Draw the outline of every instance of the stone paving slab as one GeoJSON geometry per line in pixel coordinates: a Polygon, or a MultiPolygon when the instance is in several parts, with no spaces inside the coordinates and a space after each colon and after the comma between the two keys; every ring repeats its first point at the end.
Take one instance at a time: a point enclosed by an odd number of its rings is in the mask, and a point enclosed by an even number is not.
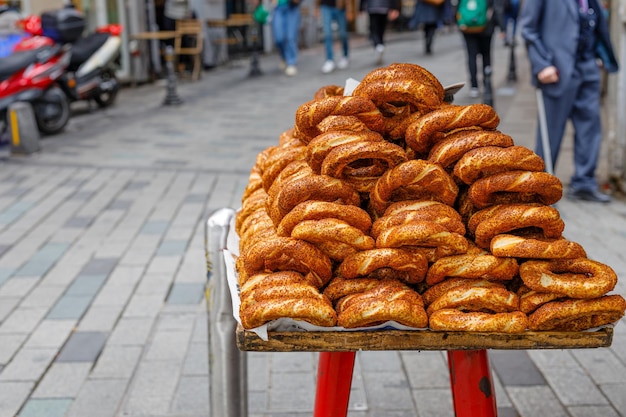
{"type": "MultiPolygon", "coordinates": [[[[112,108],[75,115],[64,133],[41,140],[42,151],[26,157],[0,157],[0,417],[132,417],[136,416],[195,417],[210,415],[207,315],[203,294],[206,275],[204,224],[211,212],[222,207],[237,208],[257,153],[276,142],[281,132],[292,126],[295,109],[324,84],[342,85],[348,76],[359,79],[373,68],[374,55],[366,39],[354,38],[350,70],[321,75],[322,45],[300,53],[300,74],[290,79],[279,72],[276,55],[261,56],[262,77],[248,78],[248,67],[221,67],[207,72],[200,82],[179,82],[178,91],[186,103],[175,107],[161,106],[166,89],[160,83],[121,90],[118,103],[112,108]]],[[[616,328],[611,348],[574,351],[495,351],[490,354],[500,417],[571,416],[626,417],[626,324],[623,319],[616,328]]],[[[348,417],[453,416],[446,352],[359,352],[356,357],[348,417]]],[[[310,416],[313,410],[318,353],[248,353],[248,395],[250,417],[310,416]]],[[[556,205],[566,223],[566,236],[581,243],[592,257],[608,264],[625,277],[626,203],[618,198],[610,206],[561,201],[556,205]]],[[[533,148],[536,108],[522,48],[517,48],[518,84],[505,84],[509,53],[494,39],[495,107],[501,118],[501,130],[513,136],[517,144],[533,148]]],[[[420,33],[391,33],[386,54],[387,63],[398,61],[415,62],[431,70],[446,85],[465,80],[463,39],[455,32],[438,34],[433,56],[421,55],[420,33]]],[[[566,138],[556,175],[567,185],[572,169],[571,139],[566,138]]],[[[603,148],[600,177],[607,181],[607,150],[603,148]]],[[[455,101],[460,105],[474,102],[462,89],[455,101]]],[[[626,281],[621,280],[615,291],[626,295],[626,281]]]]}

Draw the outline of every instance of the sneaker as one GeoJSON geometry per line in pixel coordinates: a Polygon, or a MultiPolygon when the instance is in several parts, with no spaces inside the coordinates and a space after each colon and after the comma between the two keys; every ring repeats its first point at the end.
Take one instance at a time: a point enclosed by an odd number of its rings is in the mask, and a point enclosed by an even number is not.
{"type": "Polygon", "coordinates": [[[321,71],[326,74],[331,72],[334,71],[335,67],[335,65],[334,61],[330,60],[327,60],[322,67],[321,71]]]}
{"type": "Polygon", "coordinates": [[[611,197],[595,189],[582,189],[578,190],[570,188],[566,197],[570,200],[577,201],[585,201],[603,203],[611,203],[611,197]]]}
{"type": "Polygon", "coordinates": [[[340,69],[344,69],[348,68],[349,64],[349,61],[347,57],[342,57],[338,62],[337,67],[340,69]]]}
{"type": "Polygon", "coordinates": [[[288,65],[285,70],[285,74],[288,76],[294,76],[297,74],[297,70],[296,66],[290,65],[288,65]]]}
{"type": "Polygon", "coordinates": [[[381,44],[377,44],[375,48],[376,54],[376,62],[379,66],[380,65],[383,63],[383,55],[385,47],[381,44]]]}
{"type": "Polygon", "coordinates": [[[478,98],[480,95],[479,89],[475,87],[472,87],[469,92],[470,99],[471,98],[478,98]]]}
{"type": "Polygon", "coordinates": [[[280,70],[284,72],[286,70],[287,66],[286,62],[283,60],[282,59],[279,63],[279,66],[280,70]]]}

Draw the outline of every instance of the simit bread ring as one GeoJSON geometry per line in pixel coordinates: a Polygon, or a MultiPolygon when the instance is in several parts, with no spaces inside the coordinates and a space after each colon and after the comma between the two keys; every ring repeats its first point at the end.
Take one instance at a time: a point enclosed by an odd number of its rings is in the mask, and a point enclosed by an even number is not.
{"type": "Polygon", "coordinates": [[[319,174],[321,171],[322,164],[329,152],[339,146],[350,143],[361,142],[380,142],[384,141],[383,137],[378,133],[371,131],[362,131],[358,132],[348,131],[329,131],[319,135],[310,141],[307,147],[307,161],[315,173],[319,174]]]}
{"type": "Polygon", "coordinates": [[[501,234],[496,236],[491,240],[490,249],[494,256],[505,257],[544,259],[566,259],[586,257],[586,253],[583,247],[578,243],[561,238],[555,239],[528,238],[506,234],[501,234]]]}
{"type": "Polygon", "coordinates": [[[423,160],[409,160],[389,170],[379,178],[370,194],[370,200],[373,210],[380,215],[384,213],[388,206],[395,201],[395,195],[401,191],[405,192],[403,200],[411,199],[416,200],[422,199],[439,201],[450,206],[454,204],[459,189],[450,176],[439,166],[423,160]]]}
{"type": "Polygon", "coordinates": [[[455,288],[460,287],[464,288],[469,287],[501,288],[505,288],[504,284],[483,279],[478,279],[455,277],[451,277],[432,286],[425,290],[422,294],[422,298],[425,306],[431,305],[430,304],[445,293],[455,288]]]}
{"type": "Polygon", "coordinates": [[[268,200],[268,214],[273,221],[275,225],[279,224],[283,217],[297,205],[302,202],[308,200],[332,201],[357,206],[360,204],[360,197],[353,187],[348,184],[344,181],[324,175],[317,175],[313,174],[287,181],[274,194],[270,192],[268,200]]]}
{"type": "Polygon", "coordinates": [[[454,166],[453,174],[462,181],[467,184],[471,184],[480,178],[506,171],[518,170],[529,171],[544,171],[545,165],[543,159],[530,149],[522,146],[501,147],[493,146],[485,146],[466,152],[454,166]]]}
{"type": "Polygon", "coordinates": [[[298,160],[305,160],[306,156],[306,146],[291,146],[286,148],[278,149],[269,155],[265,163],[264,169],[262,174],[263,186],[264,190],[269,190],[269,189],[282,170],[292,162],[298,160]]]}
{"type": "Polygon", "coordinates": [[[426,278],[427,285],[433,285],[442,281],[448,277],[479,278],[490,280],[510,280],[518,273],[519,267],[517,261],[513,258],[500,258],[478,248],[472,246],[466,254],[447,256],[439,259],[430,266],[426,278]]]}
{"type": "Polygon", "coordinates": [[[524,313],[517,311],[502,313],[464,312],[454,309],[442,309],[432,313],[429,318],[429,326],[432,330],[443,331],[460,331],[483,332],[520,333],[525,331],[528,326],[528,318],[524,313]]]}
{"type": "Polygon", "coordinates": [[[415,246],[434,247],[440,256],[453,254],[464,253],[469,249],[468,241],[461,235],[447,230],[442,226],[432,222],[422,221],[410,223],[392,227],[382,231],[376,240],[376,247],[381,248],[389,248],[409,246],[415,246]]]}
{"type": "Polygon", "coordinates": [[[520,266],[520,275],[525,285],[535,291],[559,293],[572,298],[597,298],[614,289],[617,282],[617,276],[610,266],[585,258],[578,258],[574,259],[563,259],[548,261],[529,260],[520,266]]]}
{"type": "Polygon", "coordinates": [[[314,99],[321,99],[332,96],[344,96],[344,88],[340,86],[334,85],[327,85],[318,89],[314,94],[314,99]]]}
{"type": "Polygon", "coordinates": [[[337,276],[330,281],[324,290],[323,294],[327,296],[333,303],[343,297],[352,294],[365,292],[379,285],[380,280],[376,278],[363,278],[347,279],[337,276]]]}
{"type": "Polygon", "coordinates": [[[449,231],[464,235],[466,230],[459,214],[452,207],[436,201],[422,201],[409,200],[391,204],[387,209],[382,217],[380,217],[374,222],[370,233],[372,237],[377,238],[381,231],[387,228],[420,220],[434,222],[444,227],[449,231]]]}
{"type": "Polygon", "coordinates": [[[519,310],[519,297],[514,293],[504,288],[497,287],[475,286],[460,286],[448,290],[436,299],[428,306],[427,311],[429,315],[438,310],[451,308],[466,311],[475,311],[495,313],[502,312],[510,312],[519,310]]]}
{"type": "Polygon", "coordinates": [[[438,109],[424,115],[408,126],[405,133],[405,139],[408,146],[419,154],[428,154],[434,143],[435,134],[442,132],[448,132],[455,129],[473,126],[478,126],[488,129],[495,129],[499,123],[499,117],[495,111],[491,106],[484,104],[473,104],[468,106],[449,105],[443,106],[438,109]]]}
{"type": "Polygon", "coordinates": [[[385,103],[408,103],[413,107],[413,111],[420,109],[422,111],[437,109],[443,103],[443,88],[438,80],[429,72],[418,65],[401,63],[403,64],[393,64],[387,67],[373,70],[365,76],[353,91],[353,96],[368,97],[378,108],[385,103]]]}
{"type": "Polygon", "coordinates": [[[316,125],[320,131],[325,133],[332,131],[367,132],[372,132],[367,125],[361,121],[358,117],[347,115],[329,115],[316,125]]]}
{"type": "Polygon", "coordinates": [[[332,115],[350,115],[355,116],[371,129],[376,131],[380,130],[383,124],[383,117],[372,101],[364,97],[352,96],[330,96],[322,99],[313,100],[303,104],[296,110],[295,123],[296,135],[303,144],[308,144],[313,138],[322,133],[317,125],[325,118],[332,115]]]}
{"type": "Polygon", "coordinates": [[[490,205],[505,203],[523,203],[536,202],[548,205],[556,203],[562,196],[562,182],[555,176],[546,172],[516,171],[508,171],[489,176],[478,180],[469,187],[468,196],[472,204],[479,209],[484,208],[490,205]]]}
{"type": "Polygon", "coordinates": [[[524,285],[523,284],[517,292],[517,293],[520,298],[520,310],[526,314],[530,314],[535,311],[538,307],[551,301],[557,300],[565,298],[563,294],[534,291],[524,285]]]}
{"type": "Polygon", "coordinates": [[[306,220],[318,220],[326,218],[335,218],[344,221],[350,225],[357,228],[366,233],[370,230],[372,223],[371,219],[368,213],[362,209],[356,206],[322,201],[308,200],[299,204],[283,217],[277,228],[277,234],[280,236],[290,236],[293,229],[300,222],[306,220]]]}
{"type": "Polygon", "coordinates": [[[447,135],[432,147],[429,153],[428,159],[430,162],[439,164],[446,169],[456,163],[463,155],[471,150],[485,146],[495,146],[504,148],[509,147],[514,145],[514,141],[510,136],[497,131],[486,131],[482,130],[467,130],[451,133],[447,135]]]}
{"type": "Polygon", "coordinates": [[[276,237],[271,239],[259,241],[247,251],[241,255],[242,261],[242,270],[238,271],[244,278],[243,282],[252,275],[259,272],[278,270],[293,270],[303,273],[311,273],[318,277],[323,284],[327,283],[332,277],[332,266],[328,257],[321,251],[313,245],[307,242],[293,238],[281,237],[276,237]]]}
{"type": "Polygon", "coordinates": [[[623,316],[626,308],[626,302],[622,296],[618,295],[609,295],[598,298],[590,299],[567,299],[560,301],[555,301],[549,302],[541,306],[533,313],[529,315],[529,329],[537,331],[580,331],[616,322],[623,316]]]}
{"type": "Polygon", "coordinates": [[[322,300],[324,296],[320,293],[314,282],[309,282],[305,276],[299,273],[292,271],[280,271],[272,273],[262,273],[251,276],[241,287],[240,292],[240,300],[241,298],[240,310],[244,310],[253,304],[261,301],[282,299],[297,298],[308,299],[310,298],[322,300]]]}
{"type": "Polygon", "coordinates": [[[400,272],[401,279],[410,284],[419,283],[424,279],[428,266],[428,262],[426,258],[420,254],[409,250],[394,248],[379,248],[358,252],[344,259],[338,268],[338,274],[343,277],[350,278],[364,277],[369,275],[375,271],[382,268],[388,268],[400,272]]]}
{"type": "Polygon", "coordinates": [[[537,228],[543,230],[543,237],[548,238],[560,238],[564,229],[565,225],[559,214],[558,210],[550,206],[538,204],[503,204],[486,208],[474,214],[470,219],[468,223],[469,232],[474,234],[476,244],[482,248],[489,248],[491,240],[496,235],[526,228],[537,228]]]}
{"type": "Polygon", "coordinates": [[[282,318],[291,318],[295,320],[302,320],[321,327],[331,327],[336,325],[337,316],[332,304],[326,297],[322,296],[321,298],[291,298],[269,299],[253,303],[245,309],[240,311],[241,325],[246,329],[250,329],[258,327],[270,321],[282,318]]]}
{"type": "MultiPolygon", "coordinates": [[[[356,251],[362,251],[374,248],[375,244],[374,239],[360,230],[341,220],[333,218],[327,218],[316,220],[306,220],[299,223],[294,227],[291,233],[292,237],[306,241],[315,245],[324,243],[335,242],[350,246],[356,251]]],[[[340,261],[344,258],[335,259],[334,251],[331,253],[325,253],[332,259],[340,261]]]]}
{"type": "Polygon", "coordinates": [[[355,293],[344,297],[337,302],[336,307],[338,314],[338,325],[348,328],[365,327],[374,326],[391,320],[410,327],[422,328],[427,326],[428,320],[420,295],[408,286],[396,280],[383,280],[373,289],[360,293],[355,293]]]}
{"type": "Polygon", "coordinates": [[[386,141],[378,142],[355,142],[335,147],[326,156],[322,164],[321,173],[336,178],[340,178],[352,185],[358,192],[369,192],[374,186],[379,177],[385,172],[399,164],[407,161],[406,153],[402,147],[386,141]],[[358,170],[350,172],[347,168],[358,167],[363,167],[358,170]],[[362,169],[366,167],[374,167],[374,173],[370,170],[362,169]],[[362,175],[359,173],[365,171],[362,175]]]}

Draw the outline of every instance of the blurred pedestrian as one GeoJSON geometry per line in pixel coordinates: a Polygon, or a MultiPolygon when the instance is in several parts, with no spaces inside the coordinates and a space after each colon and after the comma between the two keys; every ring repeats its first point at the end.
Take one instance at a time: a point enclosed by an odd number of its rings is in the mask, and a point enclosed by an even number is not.
{"type": "Polygon", "coordinates": [[[368,13],[369,21],[369,33],[370,39],[374,47],[376,56],[376,64],[380,66],[383,62],[383,56],[385,48],[384,41],[384,37],[388,21],[393,21],[397,19],[399,15],[400,5],[400,0],[361,0],[360,6],[360,10],[368,13]]]}
{"type": "MultiPolygon", "coordinates": [[[[609,35],[608,23],[599,0],[524,0],[520,16],[521,35],[526,42],[531,68],[531,81],[540,91],[544,106],[552,166],[556,165],[567,121],[571,120],[574,130],[574,170],[567,195],[571,199],[607,203],[611,201],[610,196],[600,192],[595,174],[602,140],[601,116],[600,112],[601,74],[598,58],[607,72],[617,72],[618,66],[609,35]]],[[[537,128],[536,151],[540,156],[544,156],[541,129],[537,128]]]]}
{"type": "Polygon", "coordinates": [[[507,46],[515,45],[515,40],[517,32],[519,10],[520,6],[520,0],[507,0],[506,3],[504,13],[504,28],[503,32],[504,36],[504,45],[507,46]]]}
{"type": "Polygon", "coordinates": [[[409,29],[417,29],[421,26],[424,33],[424,52],[428,55],[432,54],[432,46],[436,31],[439,27],[443,25],[447,3],[451,0],[417,0],[412,18],[409,23],[409,29]]]}
{"type": "Polygon", "coordinates": [[[343,69],[347,68],[349,64],[349,40],[348,36],[347,23],[354,19],[353,4],[352,0],[317,0],[318,7],[317,10],[321,18],[324,36],[326,59],[322,67],[322,73],[330,73],[336,68],[343,69]],[[334,37],[333,22],[336,23],[339,40],[341,44],[342,55],[338,60],[335,64],[333,49],[334,37]]]}
{"type": "Polygon", "coordinates": [[[300,20],[301,16],[300,7],[300,0],[277,0],[272,15],[272,27],[275,44],[281,57],[281,66],[287,76],[293,76],[297,74],[298,46],[300,20]]]}
{"type": "Polygon", "coordinates": [[[478,77],[478,57],[480,54],[482,61],[483,85],[484,89],[483,94],[483,98],[486,103],[490,104],[492,92],[491,78],[492,70],[491,54],[492,44],[492,38],[496,27],[503,28],[503,22],[504,0],[459,0],[457,8],[457,22],[462,33],[465,42],[468,68],[470,81],[470,87],[469,94],[471,98],[476,98],[480,97],[478,77]],[[467,25],[462,19],[461,13],[466,9],[471,10],[484,8],[484,10],[480,10],[481,15],[481,23],[475,26],[467,25]]]}

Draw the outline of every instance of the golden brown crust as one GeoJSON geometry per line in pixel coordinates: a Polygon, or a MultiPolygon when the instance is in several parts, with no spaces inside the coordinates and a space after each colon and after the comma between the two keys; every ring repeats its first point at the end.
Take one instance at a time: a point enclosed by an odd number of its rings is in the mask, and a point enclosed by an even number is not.
{"type": "Polygon", "coordinates": [[[455,129],[472,126],[478,126],[487,129],[495,129],[499,123],[499,117],[495,111],[491,106],[484,104],[474,104],[466,106],[452,105],[443,106],[431,112],[425,114],[413,123],[408,126],[405,133],[405,141],[409,147],[419,154],[428,154],[435,143],[436,134],[442,132],[449,132],[455,129]]]}
{"type": "Polygon", "coordinates": [[[366,233],[369,232],[372,222],[371,218],[366,211],[356,206],[324,201],[308,200],[297,205],[288,213],[282,219],[277,228],[277,232],[278,236],[290,236],[293,229],[296,225],[302,221],[309,220],[318,220],[326,218],[333,218],[342,220],[366,233]]]}
{"type": "Polygon", "coordinates": [[[370,131],[363,131],[359,132],[349,131],[341,131],[333,130],[321,134],[312,139],[307,146],[307,161],[314,172],[318,174],[321,172],[322,164],[328,153],[337,147],[350,143],[375,142],[380,142],[384,141],[383,137],[378,133],[370,131]]]}
{"type": "Polygon", "coordinates": [[[602,297],[591,299],[568,299],[560,301],[552,301],[541,306],[533,313],[529,315],[529,329],[537,331],[580,331],[616,322],[623,316],[626,308],[626,302],[622,296],[618,295],[607,295],[602,297]]]}
{"type": "Polygon", "coordinates": [[[462,286],[450,289],[429,304],[426,312],[430,315],[435,311],[443,309],[456,309],[464,311],[476,311],[493,313],[504,312],[510,312],[519,310],[519,297],[514,293],[504,288],[489,286],[462,286]]]}
{"type": "Polygon", "coordinates": [[[501,147],[493,146],[486,146],[471,150],[464,154],[454,166],[453,174],[462,181],[467,184],[471,184],[478,179],[502,172],[515,170],[528,171],[543,171],[545,168],[544,160],[531,150],[522,146],[501,147]]]}
{"type": "Polygon", "coordinates": [[[481,130],[464,130],[448,134],[431,148],[428,158],[430,162],[439,164],[446,169],[456,163],[462,156],[473,149],[479,148],[485,146],[506,148],[514,145],[514,141],[510,136],[497,131],[481,130]]]}
{"type": "Polygon", "coordinates": [[[506,234],[501,234],[496,236],[491,240],[490,249],[494,256],[535,259],[566,259],[586,257],[586,253],[582,246],[578,243],[561,238],[557,239],[550,239],[528,238],[506,234]]]}
{"type": "Polygon", "coordinates": [[[561,199],[563,190],[561,181],[555,176],[546,172],[518,171],[507,171],[476,180],[469,188],[468,196],[473,205],[480,209],[484,208],[490,205],[506,203],[523,203],[536,202],[548,205],[554,204],[561,199]]]}
{"type": "Polygon", "coordinates": [[[469,247],[468,241],[461,235],[448,231],[444,227],[432,222],[422,221],[395,226],[383,231],[376,239],[376,247],[381,248],[396,248],[408,246],[413,247],[427,247],[436,248],[436,252],[441,256],[461,253],[465,253],[469,247]]]}
{"type": "Polygon", "coordinates": [[[323,292],[333,303],[338,300],[348,295],[367,291],[374,288],[379,285],[380,280],[376,278],[361,278],[347,279],[336,275],[327,285],[323,292]]]}
{"type": "Polygon", "coordinates": [[[337,316],[329,300],[325,299],[307,298],[285,298],[287,299],[265,300],[252,304],[240,312],[240,316],[242,325],[245,329],[250,329],[258,327],[268,322],[281,318],[290,318],[305,321],[317,326],[326,327],[331,327],[336,325],[337,316]]]}
{"type": "Polygon", "coordinates": [[[319,88],[314,94],[313,99],[322,99],[327,97],[336,96],[344,96],[344,87],[336,85],[327,85],[319,88]]]}
{"type": "Polygon", "coordinates": [[[433,206],[431,206],[432,210],[409,210],[399,211],[390,215],[385,215],[379,218],[374,222],[370,234],[376,239],[382,231],[388,228],[417,221],[429,221],[443,226],[446,230],[463,235],[465,234],[465,227],[459,215],[450,207],[442,203],[431,201],[431,202],[440,204],[441,207],[446,207],[455,212],[455,216],[449,216],[445,210],[438,210],[433,206]]]}
{"type": "Polygon", "coordinates": [[[388,206],[397,199],[393,196],[400,191],[405,191],[404,200],[413,199],[436,200],[453,207],[459,189],[450,176],[438,165],[422,160],[409,160],[389,170],[379,178],[370,194],[370,201],[373,208],[379,215],[385,212],[388,206]]]}
{"type": "Polygon", "coordinates": [[[340,276],[347,278],[365,277],[371,274],[378,269],[387,268],[406,274],[406,278],[403,280],[410,284],[419,283],[424,279],[428,266],[428,261],[423,255],[409,250],[394,248],[379,248],[358,252],[346,258],[339,266],[337,271],[340,276]]]}
{"type": "Polygon", "coordinates": [[[597,298],[613,290],[617,282],[617,275],[608,265],[586,258],[577,258],[546,261],[529,260],[520,266],[520,275],[525,285],[534,291],[557,293],[573,298],[597,298]]]}
{"type": "Polygon", "coordinates": [[[499,258],[486,251],[470,250],[465,254],[448,256],[441,258],[432,264],[427,272],[426,281],[427,285],[433,285],[444,280],[448,277],[479,278],[490,280],[510,280],[518,273],[519,267],[515,258],[499,258]]]}
{"type": "Polygon", "coordinates": [[[528,315],[535,311],[538,307],[551,301],[562,299],[565,297],[561,294],[542,292],[531,290],[524,286],[521,287],[526,289],[523,291],[520,287],[520,291],[518,291],[518,295],[520,298],[520,311],[521,311],[528,315]]]}
{"type": "Polygon", "coordinates": [[[506,333],[520,333],[525,331],[528,326],[528,319],[526,315],[519,311],[503,313],[463,312],[453,309],[443,309],[432,313],[429,318],[429,325],[432,330],[445,331],[495,332],[506,333]]]}
{"type": "Polygon", "coordinates": [[[505,288],[504,284],[483,279],[477,279],[457,277],[451,277],[435,284],[421,294],[425,306],[429,305],[438,298],[450,290],[459,287],[467,288],[472,287],[499,288],[505,288]]]}

